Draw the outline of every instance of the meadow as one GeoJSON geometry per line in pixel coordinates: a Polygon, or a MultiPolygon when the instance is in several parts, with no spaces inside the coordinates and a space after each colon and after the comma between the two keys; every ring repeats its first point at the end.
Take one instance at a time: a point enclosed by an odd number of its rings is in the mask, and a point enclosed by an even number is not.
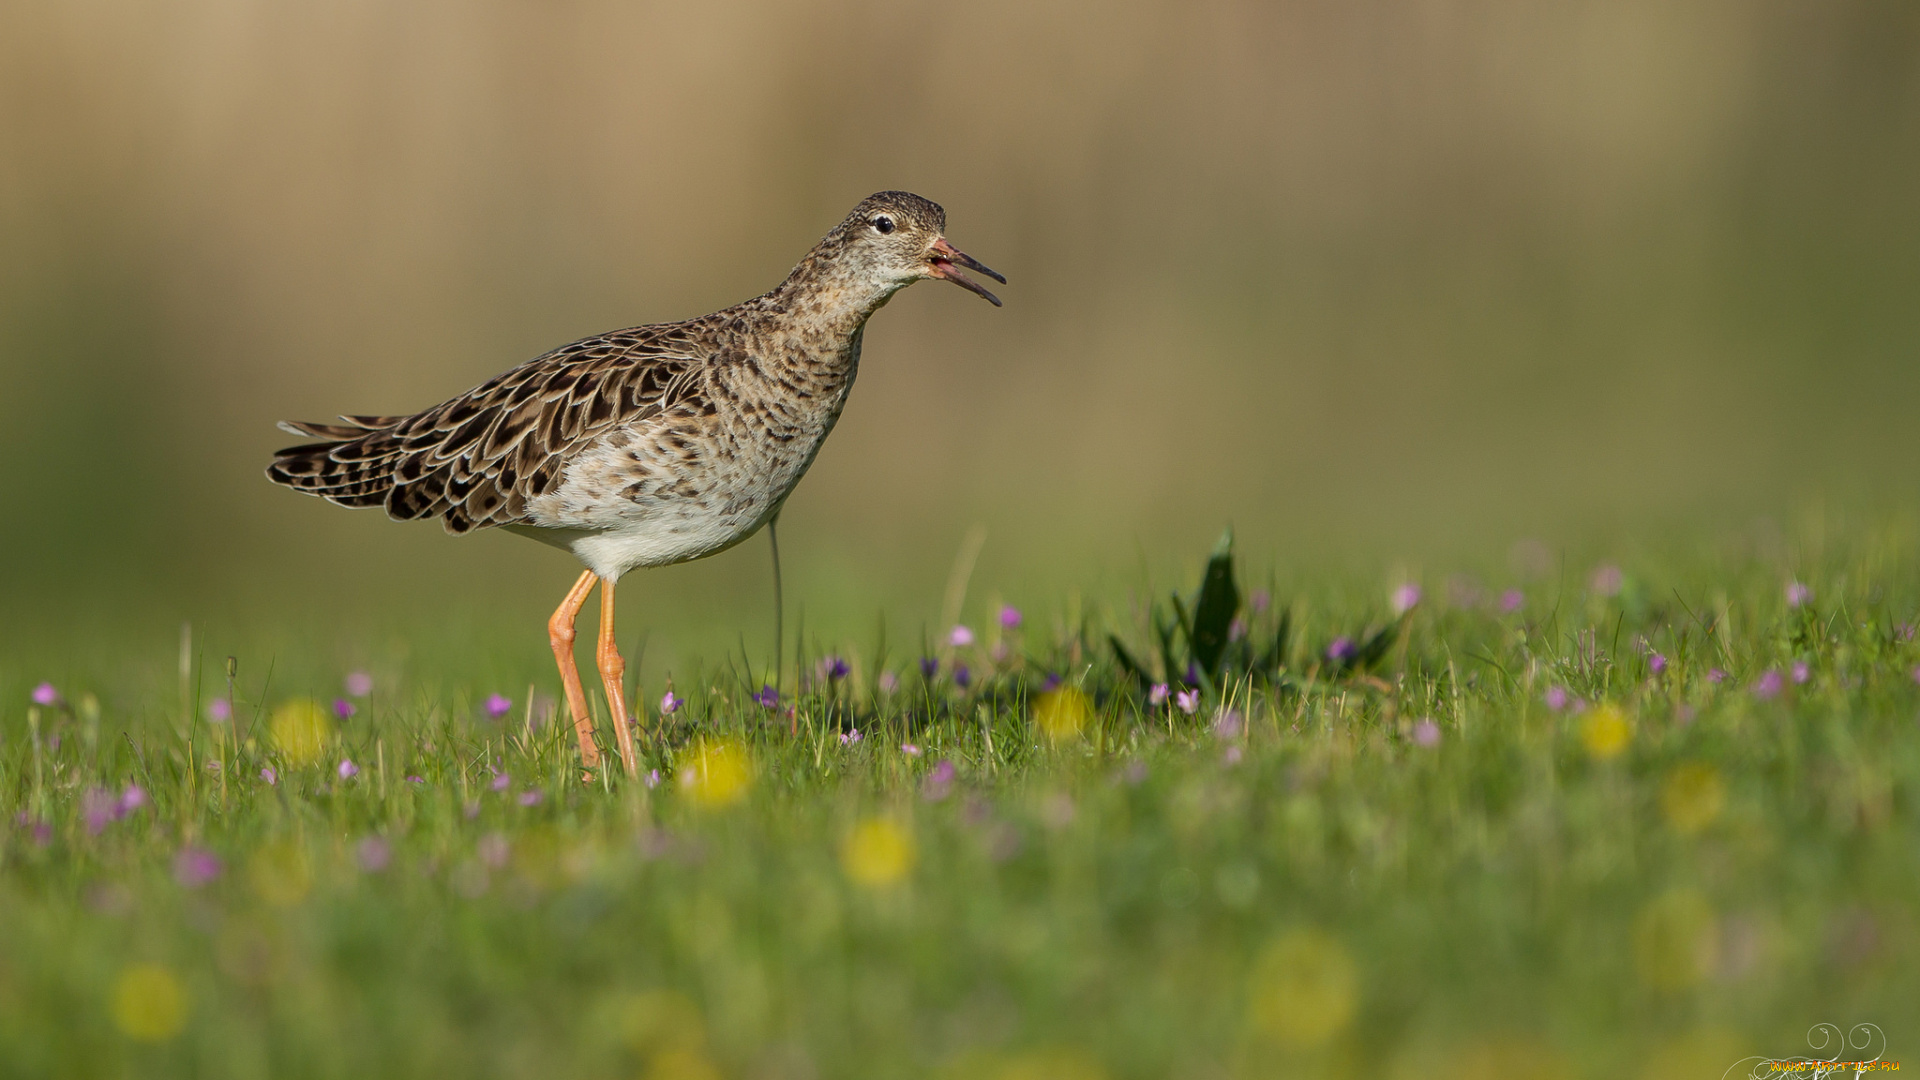
{"type": "Polygon", "coordinates": [[[643,680],[637,775],[612,767],[583,778],[550,673],[528,693],[513,673],[438,658],[316,676],[338,688],[314,695],[251,660],[235,680],[185,639],[178,673],[150,659],[98,666],[93,685],[1,670],[0,1073],[21,1076],[478,1076],[1114,1078],[1437,1077],[1469,1080],[1766,1075],[1775,1057],[1897,1061],[1920,1032],[1920,564],[1910,530],[1882,527],[1797,544],[1680,546],[1586,567],[1522,549],[1517,566],[1472,577],[1309,574],[1291,591],[1239,581],[1223,548],[1196,581],[1047,611],[984,607],[966,625],[831,649],[806,635],[778,690],[743,657],[716,658],[670,688],[643,680]]]}

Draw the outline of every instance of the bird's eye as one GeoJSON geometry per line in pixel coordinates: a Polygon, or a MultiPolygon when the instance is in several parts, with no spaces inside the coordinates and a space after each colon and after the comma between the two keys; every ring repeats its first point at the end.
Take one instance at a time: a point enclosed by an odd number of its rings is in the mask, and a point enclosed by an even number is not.
{"type": "Polygon", "coordinates": [[[878,215],[871,219],[870,223],[875,230],[884,235],[895,231],[896,225],[893,219],[886,215],[878,215]]]}

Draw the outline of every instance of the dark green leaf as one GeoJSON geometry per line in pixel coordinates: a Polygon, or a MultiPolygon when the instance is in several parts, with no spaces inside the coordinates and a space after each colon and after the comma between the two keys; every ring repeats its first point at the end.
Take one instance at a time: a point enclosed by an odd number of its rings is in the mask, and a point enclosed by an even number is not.
{"type": "Polygon", "coordinates": [[[1256,670],[1271,678],[1284,666],[1291,630],[1291,610],[1290,606],[1282,611],[1272,642],[1258,662],[1256,670]]]}
{"type": "Polygon", "coordinates": [[[1117,636],[1109,634],[1108,639],[1116,660],[1120,667],[1144,688],[1151,687],[1152,680],[1145,668],[1129,652],[1117,636]]]}
{"type": "Polygon", "coordinates": [[[1181,679],[1181,670],[1176,663],[1173,650],[1173,626],[1166,622],[1157,606],[1153,612],[1153,621],[1156,638],[1160,649],[1165,680],[1170,684],[1177,684],[1181,679]]]}
{"type": "Polygon", "coordinates": [[[1391,647],[1399,631],[1407,620],[1410,612],[1379,630],[1358,647],[1348,665],[1352,670],[1365,672],[1370,669],[1383,658],[1391,647]]]}
{"type": "Polygon", "coordinates": [[[1193,658],[1198,667],[1210,677],[1218,674],[1221,659],[1228,643],[1231,626],[1240,606],[1240,594],[1234,579],[1232,544],[1232,532],[1229,528],[1222,536],[1208,562],[1189,626],[1189,638],[1193,658]]]}

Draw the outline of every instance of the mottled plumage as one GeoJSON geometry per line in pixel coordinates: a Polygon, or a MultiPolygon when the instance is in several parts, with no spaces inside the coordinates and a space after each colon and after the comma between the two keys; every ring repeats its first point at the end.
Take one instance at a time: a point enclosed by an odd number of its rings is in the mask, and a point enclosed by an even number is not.
{"type": "Polygon", "coordinates": [[[697,559],[746,538],[772,515],[803,474],[837,419],[857,370],[863,324],[894,292],[920,277],[958,273],[938,250],[945,216],[938,205],[904,192],[884,192],[863,201],[775,290],[731,308],[687,322],[636,327],[581,340],[535,358],[450,401],[411,416],[343,417],[347,425],[286,423],[286,429],[321,440],[279,451],[267,473],[274,481],[350,507],[382,506],[396,520],[438,517],[451,534],[501,525],[572,549],[602,577],[616,578],[628,568],[697,559]],[[894,222],[888,234],[876,230],[875,219],[894,222]]]}
{"type": "Polygon", "coordinates": [[[778,288],[742,304],[687,322],[642,326],[587,338],[544,354],[436,407],[408,416],[344,416],[345,424],[283,423],[281,427],[316,441],[278,451],[267,473],[273,481],[349,507],[382,507],[396,520],[439,518],[450,534],[500,526],[571,550],[608,586],[633,567],[662,565],[711,555],[748,537],[777,513],[838,419],[857,371],[863,325],[897,290],[929,276],[953,280],[999,305],[999,301],[956,269],[960,265],[1005,280],[946,243],[942,208],[909,192],[883,192],[865,199],[805,257],[778,288]]]}

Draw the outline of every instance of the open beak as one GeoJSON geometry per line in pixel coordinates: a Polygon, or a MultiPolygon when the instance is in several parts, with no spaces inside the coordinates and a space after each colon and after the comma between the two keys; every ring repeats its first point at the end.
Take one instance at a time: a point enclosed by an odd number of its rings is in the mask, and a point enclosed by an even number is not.
{"type": "Polygon", "coordinates": [[[930,257],[931,275],[954,283],[986,299],[997,307],[1002,306],[1002,302],[992,293],[958,269],[963,267],[983,274],[1002,284],[1006,284],[1006,278],[953,246],[942,236],[933,243],[930,257]]]}

